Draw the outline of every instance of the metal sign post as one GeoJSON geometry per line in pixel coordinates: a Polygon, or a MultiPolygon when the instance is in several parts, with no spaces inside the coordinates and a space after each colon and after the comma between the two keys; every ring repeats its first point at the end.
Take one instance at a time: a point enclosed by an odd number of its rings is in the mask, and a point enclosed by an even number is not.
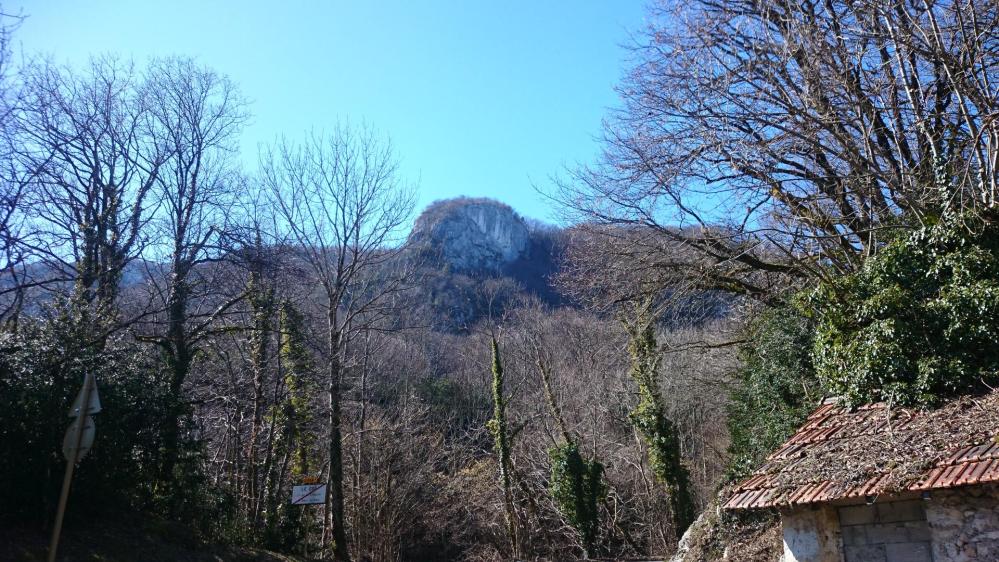
{"type": "Polygon", "coordinates": [[[51,541],[48,554],[48,562],[55,562],[57,549],[75,465],[88,453],[93,443],[95,432],[95,423],[90,416],[101,411],[101,407],[96,385],[93,375],[89,373],[85,376],[84,385],[70,409],[69,417],[75,419],[68,429],[64,438],[62,451],[67,461],[67,465],[60,497],[51,541]]]}

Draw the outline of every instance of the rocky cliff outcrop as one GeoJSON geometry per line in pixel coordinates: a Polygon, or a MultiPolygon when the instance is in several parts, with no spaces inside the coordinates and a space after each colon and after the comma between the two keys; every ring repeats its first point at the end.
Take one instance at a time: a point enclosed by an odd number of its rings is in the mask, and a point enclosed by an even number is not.
{"type": "Polygon", "coordinates": [[[495,272],[526,255],[530,248],[531,240],[529,230],[524,220],[509,206],[491,199],[458,198],[436,202],[429,206],[417,220],[409,241],[424,254],[436,259],[453,270],[462,272],[485,271],[495,272]]]}

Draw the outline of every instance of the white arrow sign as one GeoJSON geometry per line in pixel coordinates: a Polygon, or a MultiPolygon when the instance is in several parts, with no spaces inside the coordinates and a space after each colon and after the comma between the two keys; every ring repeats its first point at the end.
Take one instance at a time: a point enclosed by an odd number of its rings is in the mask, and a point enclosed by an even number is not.
{"type": "Polygon", "coordinates": [[[95,424],[90,415],[100,411],[101,407],[93,374],[87,373],[85,377],[83,388],[74,402],[69,414],[69,418],[76,418],[68,430],[64,438],[62,450],[67,461],[67,465],[65,473],[48,554],[48,562],[55,562],[58,545],[74,469],[75,465],[86,455],[93,443],[95,432],[95,424]]]}
{"type": "Polygon", "coordinates": [[[96,414],[102,410],[95,379],[89,372],[85,378],[84,385],[72,405],[68,417],[73,418],[81,415],[82,404],[86,394],[87,404],[85,414],[88,415],[96,414]]]}
{"type": "Polygon", "coordinates": [[[66,432],[63,443],[62,450],[64,456],[69,463],[76,463],[83,459],[92,447],[95,436],[95,424],[93,419],[89,416],[83,416],[75,419],[66,432]],[[82,419],[84,425],[82,431],[79,435],[79,446],[74,446],[77,432],[82,419]]]}

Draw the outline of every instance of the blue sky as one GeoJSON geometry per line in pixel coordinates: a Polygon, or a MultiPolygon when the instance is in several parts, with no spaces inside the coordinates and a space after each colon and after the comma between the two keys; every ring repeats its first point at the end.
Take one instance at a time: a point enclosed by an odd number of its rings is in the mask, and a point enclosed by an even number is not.
{"type": "Polygon", "coordinates": [[[628,35],[643,27],[645,0],[527,1],[428,0],[280,1],[258,1],[36,0],[6,1],[3,9],[29,15],[16,36],[25,53],[49,53],[56,61],[79,64],[93,54],[109,52],[130,56],[140,62],[157,55],[187,54],[233,78],[252,102],[253,119],[243,138],[243,158],[252,169],[259,145],[283,134],[293,138],[312,128],[321,129],[341,119],[371,124],[392,138],[406,179],[419,181],[421,207],[436,199],[464,195],[497,197],[530,218],[551,219],[548,203],[533,190],[532,183],[543,185],[565,165],[590,160],[597,154],[601,118],[617,101],[613,88],[626,68],[628,35]]]}

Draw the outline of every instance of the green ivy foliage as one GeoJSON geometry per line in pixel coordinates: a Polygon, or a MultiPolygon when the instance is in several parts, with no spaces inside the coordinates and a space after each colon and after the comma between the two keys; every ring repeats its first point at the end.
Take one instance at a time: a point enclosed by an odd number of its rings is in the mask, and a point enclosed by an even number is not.
{"type": "Polygon", "coordinates": [[[284,373],[284,381],[288,395],[280,413],[284,424],[284,435],[287,441],[296,445],[292,473],[297,476],[309,475],[315,470],[308,455],[314,444],[314,437],[304,429],[312,422],[308,400],[312,390],[313,365],[307,348],[303,314],[286,299],[280,305],[279,328],[280,333],[279,348],[279,357],[284,373]]]}
{"type": "Polygon", "coordinates": [[[550,492],[557,506],[567,520],[579,534],[587,555],[592,555],[597,541],[599,528],[599,504],[604,498],[607,491],[603,479],[604,466],[595,459],[586,460],[581,454],[577,444],[572,440],[549,450],[551,465],[550,492]]]}
{"type": "Polygon", "coordinates": [[[513,480],[511,473],[511,445],[507,423],[506,412],[507,400],[504,394],[504,373],[498,345],[494,337],[491,343],[493,380],[492,384],[494,408],[494,416],[486,424],[487,428],[494,438],[494,450],[497,456],[499,468],[499,478],[504,497],[505,516],[508,536],[515,556],[518,550],[517,526],[516,515],[514,511],[512,490],[513,480]]]}
{"type": "Polygon", "coordinates": [[[823,392],[815,371],[811,353],[814,343],[814,323],[790,305],[763,310],[747,325],[744,336],[746,343],[740,347],[740,366],[736,374],[736,383],[731,395],[727,422],[730,434],[728,478],[733,480],[745,477],[758,467],[769,454],[789,438],[818,404],[823,392]]]}
{"type": "Polygon", "coordinates": [[[506,409],[507,401],[504,395],[504,372],[497,342],[494,339],[491,344],[492,348],[492,390],[494,410],[493,418],[488,421],[486,425],[495,440],[494,449],[498,456],[500,461],[501,472],[505,473],[506,469],[509,464],[510,449],[509,444],[509,434],[506,419],[506,409]]]}
{"type": "MultiPolygon", "coordinates": [[[[284,299],[278,307],[279,313],[278,325],[279,337],[278,353],[287,393],[285,401],[274,405],[269,413],[272,421],[279,430],[275,433],[273,446],[277,458],[287,457],[291,459],[289,467],[291,475],[296,482],[303,476],[311,475],[315,471],[310,454],[316,437],[307,428],[312,423],[308,400],[312,385],[313,367],[306,345],[303,314],[289,301],[284,299]]],[[[285,491],[273,485],[266,514],[266,524],[261,543],[270,548],[291,552],[304,541],[303,511],[307,507],[290,505],[279,495],[285,491]]]]}
{"type": "Polygon", "coordinates": [[[653,323],[646,310],[640,312],[636,322],[627,326],[630,335],[629,348],[632,360],[631,377],[639,388],[639,403],[629,414],[629,419],[648,446],[649,463],[656,478],[665,487],[669,497],[677,536],[681,536],[694,520],[696,512],[690,490],[689,474],[681,459],[679,437],[677,427],[668,416],[662,404],[657,379],[661,355],[657,345],[653,323]]]}
{"type": "Polygon", "coordinates": [[[999,382],[999,224],[993,216],[949,215],[934,224],[888,244],[856,273],[820,286],[802,301],[803,308],[818,320],[813,356],[818,374],[831,392],[853,405],[886,400],[899,405],[933,405],[952,396],[980,391],[999,382]]]}

